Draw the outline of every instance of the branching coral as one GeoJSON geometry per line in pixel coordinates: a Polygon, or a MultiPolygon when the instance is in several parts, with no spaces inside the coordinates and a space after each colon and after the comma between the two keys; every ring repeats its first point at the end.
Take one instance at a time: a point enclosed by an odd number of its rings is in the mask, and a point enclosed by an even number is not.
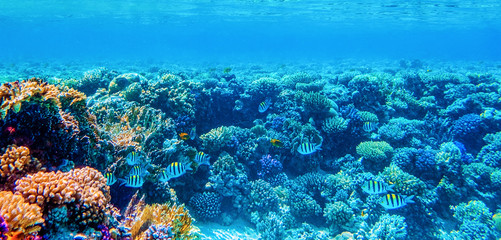
{"type": "Polygon", "coordinates": [[[356,149],[357,153],[363,157],[364,157],[364,160],[367,160],[372,162],[376,162],[381,161],[387,159],[392,152],[393,152],[393,148],[386,142],[382,141],[366,141],[368,142],[363,142],[358,145],[356,149]]]}
{"type": "Polygon", "coordinates": [[[28,148],[23,146],[19,147],[15,145],[12,145],[7,148],[5,152],[0,158],[0,174],[1,178],[9,178],[7,177],[16,178],[12,175],[17,174],[22,175],[29,171],[35,171],[41,167],[37,160],[31,157],[30,152],[28,148]]]}
{"type": "Polygon", "coordinates": [[[415,195],[418,196],[422,196],[426,189],[426,184],[420,179],[410,174],[403,171],[397,166],[392,164],[388,167],[386,167],[382,173],[383,177],[387,180],[387,182],[395,186],[393,189],[395,192],[403,194],[407,196],[415,195]]]}
{"type": "Polygon", "coordinates": [[[155,236],[160,235],[175,239],[183,239],[187,240],[200,238],[195,227],[192,224],[192,218],[184,206],[178,206],[175,204],[158,204],[148,205],[140,204],[132,211],[125,214],[126,218],[124,224],[130,231],[132,239],[147,240],[159,239],[155,236]]]}
{"type": "Polygon", "coordinates": [[[0,194],[0,217],[3,217],[8,225],[9,233],[21,232],[27,235],[30,234],[35,234],[42,229],[40,225],[44,223],[44,219],[42,217],[42,213],[40,207],[35,204],[26,203],[22,196],[14,194],[8,191],[2,191],[0,194]]]}
{"type": "Polygon", "coordinates": [[[210,153],[214,153],[219,152],[221,148],[225,147],[227,143],[231,140],[231,137],[233,133],[230,127],[222,126],[211,130],[207,133],[200,136],[200,138],[202,141],[203,148],[208,152],[210,153]]]}
{"type": "Polygon", "coordinates": [[[405,222],[405,218],[401,216],[385,214],[380,217],[378,222],[376,222],[372,228],[369,233],[370,234],[369,239],[406,239],[407,235],[407,225],[405,222]]]}
{"type": "Polygon", "coordinates": [[[103,211],[110,199],[109,188],[106,184],[106,180],[102,174],[98,171],[88,167],[80,169],[74,169],[67,173],[59,172],[40,172],[23,177],[16,182],[17,186],[15,189],[17,193],[21,195],[30,203],[37,203],[46,212],[48,206],[53,206],[66,205],[72,209],[75,215],[74,217],[80,224],[97,223],[103,220],[104,216],[103,211]]]}
{"type": "Polygon", "coordinates": [[[319,115],[322,117],[328,113],[334,105],[334,103],[324,95],[318,92],[311,92],[307,93],[300,91],[298,92],[297,92],[295,97],[299,104],[303,106],[304,110],[309,114],[315,115],[319,115]]]}
{"type": "Polygon", "coordinates": [[[344,132],[348,127],[349,120],[347,120],[341,117],[337,116],[336,117],[332,117],[327,119],[323,122],[322,128],[326,133],[330,134],[334,134],[344,132]]]}

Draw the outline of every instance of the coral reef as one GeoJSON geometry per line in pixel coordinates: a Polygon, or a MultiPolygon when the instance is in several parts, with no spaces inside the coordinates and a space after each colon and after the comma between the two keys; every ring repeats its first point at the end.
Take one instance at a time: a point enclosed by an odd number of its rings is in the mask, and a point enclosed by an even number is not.
{"type": "Polygon", "coordinates": [[[189,204],[193,209],[195,215],[201,218],[202,220],[213,219],[217,217],[221,214],[221,205],[222,197],[218,193],[210,192],[204,192],[202,193],[198,193],[191,197],[189,204]]]}

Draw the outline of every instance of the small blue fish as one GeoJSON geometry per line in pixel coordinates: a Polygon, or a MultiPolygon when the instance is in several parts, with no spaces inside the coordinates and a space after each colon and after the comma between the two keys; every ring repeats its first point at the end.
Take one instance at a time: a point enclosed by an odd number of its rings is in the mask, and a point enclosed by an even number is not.
{"type": "Polygon", "coordinates": [[[388,185],[380,181],[371,180],[366,182],[362,185],[362,190],[367,193],[370,194],[379,194],[383,193],[392,192],[393,190],[394,185],[388,185]]]}
{"type": "Polygon", "coordinates": [[[143,185],[145,181],[143,177],[139,175],[130,175],[125,179],[118,179],[121,181],[121,185],[124,185],[124,183],[126,187],[139,188],[143,185]]]}
{"type": "Polygon", "coordinates": [[[144,159],[144,157],[140,155],[140,154],[135,151],[134,151],[130,153],[126,156],[126,158],[127,164],[133,166],[133,165],[137,165],[141,163],[144,159]]]}
{"type": "Polygon", "coordinates": [[[366,132],[370,132],[374,131],[377,127],[377,123],[371,122],[365,122],[363,125],[363,130],[366,132]]]}
{"type": "Polygon", "coordinates": [[[379,203],[386,209],[396,209],[404,206],[408,203],[413,203],[415,202],[411,199],[415,196],[402,196],[395,194],[391,193],[393,194],[387,194],[379,200],[379,203]]]}
{"type": "Polygon", "coordinates": [[[196,138],[196,126],[194,127],[190,130],[189,135],[190,139],[193,140],[196,138]]]}
{"type": "Polygon", "coordinates": [[[177,162],[172,162],[167,168],[163,170],[159,179],[162,182],[166,182],[173,178],[176,178],[181,176],[185,174],[187,170],[192,170],[190,166],[187,164],[185,164],[177,162]]]}
{"type": "Polygon", "coordinates": [[[316,145],[309,143],[302,143],[298,148],[297,150],[300,154],[305,155],[313,154],[314,153],[321,150],[321,144],[317,145],[316,145]]]}
{"type": "Polygon", "coordinates": [[[258,107],[258,111],[261,113],[263,113],[268,110],[268,109],[271,105],[271,101],[270,99],[266,99],[265,101],[260,103],[258,107]]]}
{"type": "Polygon", "coordinates": [[[209,156],[203,152],[198,152],[195,157],[194,161],[199,165],[210,165],[210,156],[209,156]]]}
{"type": "Polygon", "coordinates": [[[117,182],[117,179],[114,173],[108,172],[106,173],[105,174],[105,175],[107,182],[106,184],[109,186],[110,186],[117,182]]]}

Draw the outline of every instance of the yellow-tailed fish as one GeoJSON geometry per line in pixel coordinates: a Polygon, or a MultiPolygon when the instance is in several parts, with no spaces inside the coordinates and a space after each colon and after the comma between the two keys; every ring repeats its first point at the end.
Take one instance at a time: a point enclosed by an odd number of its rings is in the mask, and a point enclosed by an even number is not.
{"type": "Polygon", "coordinates": [[[320,151],[321,149],[321,144],[315,145],[316,144],[306,143],[302,143],[297,149],[298,152],[303,155],[307,155],[315,153],[316,151],[320,151]]]}
{"type": "Polygon", "coordinates": [[[413,203],[415,202],[411,199],[415,196],[408,196],[410,197],[405,196],[401,196],[393,193],[389,194],[387,194],[382,197],[379,201],[380,205],[381,205],[386,209],[396,209],[404,206],[408,203],[413,203]]]}
{"type": "Polygon", "coordinates": [[[276,147],[280,147],[278,148],[284,147],[284,145],[280,140],[276,139],[271,139],[270,141],[273,146],[276,147]]]}
{"type": "Polygon", "coordinates": [[[266,99],[265,101],[260,103],[258,107],[258,111],[261,113],[264,113],[271,105],[271,101],[270,99],[266,99]]]}
{"type": "Polygon", "coordinates": [[[126,156],[126,158],[127,164],[132,166],[135,165],[140,164],[142,162],[143,158],[138,152],[134,151],[130,153],[126,156]]]}
{"type": "Polygon", "coordinates": [[[210,156],[209,156],[203,152],[198,152],[195,156],[194,161],[199,165],[205,165],[209,166],[210,164],[210,156]]]}
{"type": "Polygon", "coordinates": [[[379,181],[369,180],[371,181],[366,181],[362,186],[362,190],[367,193],[370,194],[379,194],[383,193],[392,192],[393,190],[391,189],[395,186],[393,185],[388,185],[380,181],[379,181]]]}
{"type": "Polygon", "coordinates": [[[181,176],[186,173],[187,170],[192,170],[190,166],[187,164],[185,164],[177,162],[173,162],[165,169],[161,172],[161,175],[159,179],[162,182],[166,182],[173,178],[176,178],[181,176]]]}
{"type": "Polygon", "coordinates": [[[106,184],[109,186],[110,186],[117,182],[117,179],[114,173],[108,172],[106,173],[105,174],[105,175],[107,182],[106,184]]]}

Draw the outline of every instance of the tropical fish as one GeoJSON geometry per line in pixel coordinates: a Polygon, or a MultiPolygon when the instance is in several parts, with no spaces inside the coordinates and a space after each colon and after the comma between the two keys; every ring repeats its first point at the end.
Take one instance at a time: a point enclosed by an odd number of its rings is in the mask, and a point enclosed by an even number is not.
{"type": "Polygon", "coordinates": [[[404,206],[408,203],[413,203],[415,202],[411,199],[415,196],[402,196],[395,194],[391,193],[393,194],[387,194],[379,200],[379,203],[386,209],[396,209],[404,206]]]}
{"type": "Polygon", "coordinates": [[[117,182],[117,179],[114,173],[108,172],[106,173],[105,174],[105,175],[107,182],[106,184],[109,186],[110,186],[117,182]]]}
{"type": "Polygon", "coordinates": [[[166,182],[173,178],[176,178],[181,176],[186,173],[187,170],[192,170],[190,166],[187,164],[185,164],[177,162],[172,162],[167,168],[163,170],[159,179],[162,182],[166,182]]]}
{"type": "Polygon", "coordinates": [[[139,175],[127,175],[129,176],[125,179],[118,179],[122,182],[121,185],[124,185],[128,187],[139,188],[143,185],[145,181],[143,177],[139,175]]]}
{"type": "Polygon", "coordinates": [[[366,132],[371,132],[375,130],[377,126],[377,124],[376,123],[367,121],[367,123],[366,121],[363,125],[363,130],[366,132]]]}
{"type": "Polygon", "coordinates": [[[282,147],[284,147],[284,145],[280,140],[276,139],[271,139],[270,141],[273,146],[281,148],[282,147]]]}
{"type": "Polygon", "coordinates": [[[126,157],[127,164],[132,166],[135,165],[136,165],[142,162],[143,159],[144,161],[144,157],[140,155],[140,154],[135,151],[129,153],[126,157]]]}
{"type": "Polygon", "coordinates": [[[196,126],[192,128],[189,133],[190,139],[193,140],[196,138],[196,126]]]}
{"type": "Polygon", "coordinates": [[[307,155],[315,153],[317,151],[321,150],[321,144],[317,145],[316,145],[309,143],[302,143],[298,148],[297,150],[300,154],[305,155],[307,155]]]}
{"type": "Polygon", "coordinates": [[[137,175],[144,176],[145,174],[149,173],[146,168],[147,167],[136,165],[135,164],[131,170],[130,169],[129,175],[137,175]]]}
{"type": "Polygon", "coordinates": [[[201,165],[205,165],[204,164],[209,166],[210,164],[210,156],[209,156],[203,152],[198,152],[195,156],[194,160],[197,164],[201,165]]]}
{"type": "Polygon", "coordinates": [[[271,105],[271,101],[270,99],[266,99],[265,101],[260,103],[258,107],[258,111],[261,113],[263,113],[268,110],[268,109],[271,105]]]}
{"type": "Polygon", "coordinates": [[[186,140],[190,139],[190,135],[187,133],[182,132],[182,133],[179,134],[179,136],[181,139],[186,141],[186,140]]]}
{"type": "Polygon", "coordinates": [[[367,193],[370,194],[378,194],[394,191],[391,189],[395,186],[393,185],[388,185],[380,181],[371,180],[366,182],[362,185],[362,190],[367,193]]]}

